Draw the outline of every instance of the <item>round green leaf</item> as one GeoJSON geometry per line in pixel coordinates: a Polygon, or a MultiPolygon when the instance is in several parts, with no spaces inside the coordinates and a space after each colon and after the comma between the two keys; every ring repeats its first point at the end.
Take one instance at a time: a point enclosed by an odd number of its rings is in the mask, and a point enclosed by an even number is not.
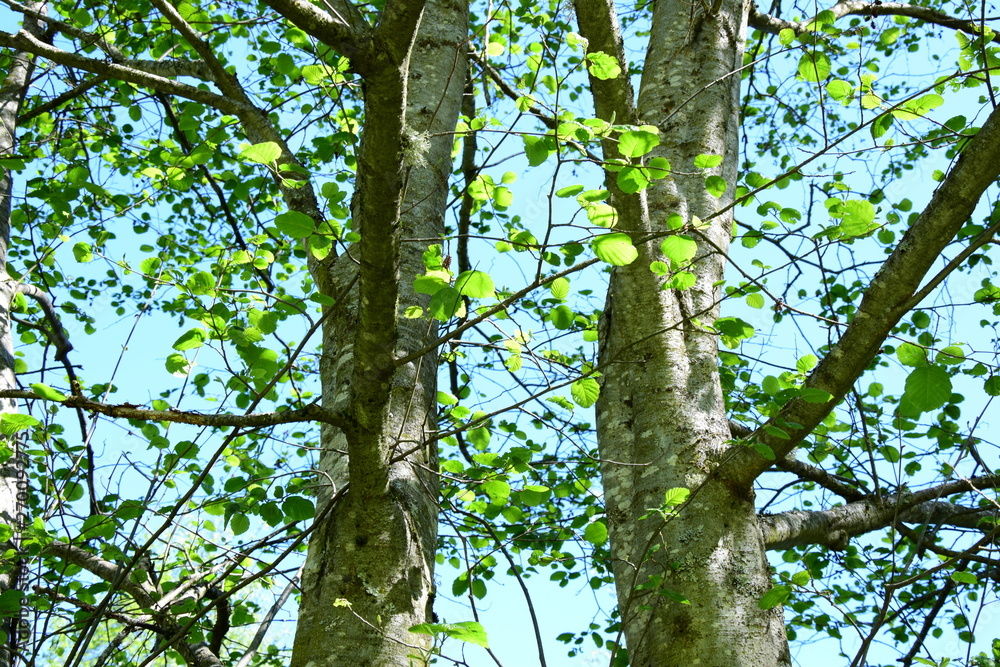
{"type": "Polygon", "coordinates": [[[455,281],[455,286],[462,295],[472,298],[489,298],[495,296],[495,288],[494,283],[490,275],[484,272],[472,270],[461,273],[455,281]]]}
{"type": "Polygon", "coordinates": [[[549,315],[549,320],[556,329],[563,330],[571,328],[575,319],[575,313],[572,309],[565,305],[559,305],[550,310],[549,315]]]}
{"type": "Polygon", "coordinates": [[[914,409],[924,412],[941,408],[950,397],[952,392],[952,384],[949,374],[939,365],[928,365],[915,368],[909,375],[905,383],[904,397],[914,409]]]}
{"type": "Polygon", "coordinates": [[[656,133],[645,130],[633,130],[622,133],[619,142],[619,150],[622,155],[629,157],[638,157],[646,154],[660,144],[660,138],[656,133]]]}
{"type": "Polygon", "coordinates": [[[607,527],[603,521],[595,521],[595,522],[588,524],[584,531],[584,538],[589,542],[597,546],[603,545],[608,540],[608,531],[607,527]]]}
{"type": "Polygon", "coordinates": [[[239,158],[245,161],[263,164],[271,164],[275,162],[281,154],[281,150],[278,144],[274,142],[265,142],[244,147],[239,154],[239,158]]]}
{"type": "Polygon", "coordinates": [[[813,82],[819,82],[825,80],[831,71],[831,62],[828,56],[822,53],[814,51],[810,51],[803,54],[799,61],[798,70],[799,75],[806,81],[813,82]]]}
{"type": "Polygon", "coordinates": [[[594,378],[589,377],[582,378],[574,382],[571,387],[571,393],[574,400],[581,408],[588,408],[595,404],[599,396],[600,389],[599,384],[594,378]]]}
{"type": "Polygon", "coordinates": [[[312,501],[300,496],[288,496],[282,503],[282,510],[288,522],[312,519],[315,514],[315,507],[312,501]]]}
{"type": "Polygon", "coordinates": [[[568,295],[570,287],[570,282],[567,278],[561,277],[549,282],[549,290],[553,297],[561,300],[566,298],[568,295]]]}
{"type": "Polygon", "coordinates": [[[278,229],[282,233],[293,238],[304,238],[311,235],[315,231],[316,227],[315,221],[306,214],[296,211],[286,211],[275,217],[275,225],[278,229]]]}
{"type": "Polygon", "coordinates": [[[697,251],[697,244],[690,236],[676,234],[668,237],[661,243],[660,247],[662,252],[671,262],[676,267],[683,266],[693,258],[697,251]]]}
{"type": "Polygon", "coordinates": [[[428,305],[428,312],[435,318],[443,322],[448,320],[464,311],[464,303],[458,290],[450,286],[441,289],[433,295],[428,305]]]}
{"type": "Polygon", "coordinates": [[[597,237],[591,242],[591,246],[596,256],[603,261],[616,266],[623,266],[629,264],[637,258],[638,254],[629,236],[623,233],[611,233],[597,237]]]}
{"type": "Polygon", "coordinates": [[[840,79],[833,79],[826,85],[826,89],[829,95],[834,99],[839,101],[849,99],[852,95],[854,91],[854,87],[850,82],[840,79]]]}
{"type": "Polygon", "coordinates": [[[898,360],[904,365],[913,367],[922,366],[927,363],[927,357],[926,352],[922,347],[909,343],[904,343],[897,348],[896,353],[898,360]]]}

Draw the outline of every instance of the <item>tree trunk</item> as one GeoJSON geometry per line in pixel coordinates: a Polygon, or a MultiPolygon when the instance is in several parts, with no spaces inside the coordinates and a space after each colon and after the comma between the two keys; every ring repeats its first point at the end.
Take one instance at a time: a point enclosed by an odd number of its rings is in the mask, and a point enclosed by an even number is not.
{"type": "MultiPolygon", "coordinates": [[[[331,499],[330,511],[318,518],[303,575],[303,594],[293,656],[293,665],[406,665],[411,657],[429,648],[429,637],[408,633],[409,627],[429,620],[433,601],[433,576],[438,516],[437,445],[429,438],[436,424],[436,354],[430,353],[393,372],[383,424],[377,433],[365,428],[350,434],[325,426],[320,466],[328,485],[321,495],[321,508],[331,499]],[[355,460],[355,451],[380,452],[370,470],[355,460]],[[385,485],[372,483],[383,474],[385,485]]],[[[403,239],[399,253],[399,297],[393,358],[419,351],[436,338],[437,328],[431,320],[398,318],[398,309],[422,303],[413,292],[413,277],[424,272],[422,254],[428,245],[404,240],[438,238],[443,234],[453,138],[465,81],[468,10],[463,0],[431,0],[424,13],[433,19],[422,22],[411,54],[403,145],[397,147],[404,196],[396,232],[403,239]]],[[[350,410],[358,397],[355,360],[362,275],[356,262],[355,246],[318,279],[328,295],[338,300],[324,324],[324,352],[321,368],[325,406],[336,411],[350,410]]],[[[382,174],[358,174],[363,183],[357,197],[389,197],[382,174]]],[[[366,236],[362,218],[362,243],[389,243],[389,239],[366,236]]],[[[369,88],[367,106],[379,103],[369,88]]],[[[363,206],[355,206],[356,221],[363,206]]]]}
{"type": "MultiPolygon", "coordinates": [[[[7,275],[7,255],[10,239],[13,190],[13,177],[9,169],[0,167],[0,390],[16,389],[10,307],[18,285],[7,275]]],[[[0,523],[12,529],[13,537],[0,546],[1,550],[18,549],[27,489],[26,473],[18,436],[3,438],[0,468],[0,523]]],[[[0,87],[0,156],[10,156],[16,153],[16,121],[25,97],[34,67],[34,56],[22,50],[11,53],[10,66],[0,87]]],[[[7,636],[0,641],[0,667],[7,667],[13,663],[20,637],[20,616],[2,618],[2,628],[7,636]]],[[[18,559],[5,560],[0,568],[0,596],[6,596],[21,586],[22,562],[18,559]]],[[[41,22],[25,18],[23,28],[36,37],[43,33],[41,22]]],[[[0,414],[17,413],[17,402],[12,399],[0,399],[0,414]]],[[[27,6],[34,11],[44,11],[45,2],[27,2],[27,6]]]]}
{"type": "MultiPolygon", "coordinates": [[[[605,498],[619,604],[630,663],[634,667],[669,664],[774,665],[789,663],[781,609],[761,610],[757,602],[772,585],[751,484],[734,485],[712,474],[728,451],[730,436],[719,379],[716,336],[704,327],[717,320],[720,291],[732,222],[731,214],[711,216],[732,202],[737,178],[740,74],[745,29],[744,4],[738,0],[708,4],[661,0],[656,5],[637,105],[625,81],[592,82],[599,117],[659,127],[661,144],[646,157],[667,157],[674,174],[633,196],[617,189],[612,172],[606,180],[619,215],[619,230],[630,233],[640,253],[637,261],[613,271],[602,327],[600,358],[604,374],[596,418],[605,498]],[[694,286],[684,290],[663,287],[669,278],[650,271],[650,262],[665,259],[658,246],[672,233],[682,234],[697,242],[697,253],[689,270],[697,276],[694,286]],[[663,503],[665,491],[680,487],[692,490],[692,499],[675,517],[644,516],[663,503]],[[729,186],[722,197],[706,192],[705,175],[721,176],[729,186]],[[722,164],[702,174],[693,161],[701,154],[722,156],[722,164]],[[667,219],[676,215],[685,226],[673,233],[667,219]]],[[[590,50],[622,54],[615,18],[600,18],[608,9],[600,1],[578,0],[581,33],[590,40],[590,50]]],[[[605,159],[619,157],[610,142],[605,142],[605,159]]]]}

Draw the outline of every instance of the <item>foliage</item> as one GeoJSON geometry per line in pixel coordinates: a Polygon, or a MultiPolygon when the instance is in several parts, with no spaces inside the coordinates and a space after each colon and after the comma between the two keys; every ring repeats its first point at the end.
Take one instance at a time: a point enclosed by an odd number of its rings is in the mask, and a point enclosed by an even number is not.
{"type": "MultiPolygon", "coordinates": [[[[776,464],[755,485],[762,515],[830,510],[850,503],[899,501],[898,517],[794,543],[770,542],[776,582],[759,600],[760,610],[784,605],[790,641],[805,644],[822,639],[860,662],[874,642],[890,647],[872,661],[961,659],[981,648],[977,618],[995,598],[996,444],[988,434],[993,397],[1000,395],[1000,289],[993,264],[1000,213],[994,189],[948,245],[926,282],[845,397],[799,445],[797,462],[775,456],[775,442],[789,440],[797,425],[777,421],[793,401],[824,405],[836,397],[809,380],[854,317],[869,286],[994,106],[998,47],[988,24],[972,21],[968,30],[927,18],[942,2],[890,17],[875,3],[854,16],[789,7],[779,24],[751,17],[742,76],[739,179],[721,177],[723,156],[705,153],[682,165],[655,154],[668,139],[656,120],[601,119],[592,109],[591,83],[641,75],[653,3],[619,6],[629,63],[588,47],[564,2],[474,4],[469,35],[470,91],[457,126],[447,228],[442,238],[402,239],[421,253],[422,273],[402,276],[415,297],[398,302],[400,317],[438,330],[439,594],[476,604],[497,594],[497,579],[513,576],[527,590],[542,577],[565,589],[604,591],[614,582],[593,414],[606,369],[599,357],[608,273],[644,261],[664,291],[692,291],[713,219],[672,215],[650,240],[621,229],[611,190],[636,195],[693,176],[713,199],[735,198],[730,266],[720,290],[723,316],[685,322],[719,339],[718,365],[729,418],[758,432],[729,442],[776,464]],[[945,655],[931,639],[943,635],[968,644],[945,655]],[[958,515],[932,505],[954,501],[958,515]]],[[[33,586],[0,594],[0,612],[28,615],[32,631],[20,650],[44,663],[177,664],[189,658],[165,643],[154,601],[188,643],[211,642],[224,617],[232,629],[218,655],[259,665],[288,664],[289,638],[271,633],[259,649],[270,611],[286,614],[314,521],[322,521],[328,482],[316,472],[322,427],[337,417],[321,411],[322,326],[342,297],[317,281],[316,264],[350,257],[365,239],[353,198],[368,115],[358,65],[264,3],[179,3],[173,8],[247,97],[222,93],[204,53],[165,18],[164,3],[50,3],[55,47],[96,65],[59,60],[40,47],[36,74],[17,122],[17,150],[2,158],[19,188],[10,217],[8,276],[51,294],[74,349],[64,368],[42,303],[20,295],[13,300],[14,365],[26,414],[3,414],[0,432],[20,435],[28,490],[24,526],[6,525],[4,539],[17,539],[33,586]],[[179,84],[172,89],[102,69],[113,62],[179,84]],[[249,103],[275,134],[267,137],[240,115],[249,103]],[[320,220],[291,203],[315,190],[320,220]],[[110,578],[89,557],[117,567],[110,578]]],[[[558,635],[572,656],[597,648],[627,660],[618,609],[593,609],[593,622],[558,635]]],[[[472,615],[415,625],[444,657],[458,642],[485,648],[488,634],[472,615]]],[[[669,522],[697,500],[698,489],[670,487],[661,507],[643,507],[647,524],[669,522]]],[[[419,170],[428,137],[409,135],[393,161],[419,170]]],[[[36,48],[3,32],[0,72],[10,70],[14,50],[36,48]]],[[[635,586],[685,605],[686,597],[651,579],[635,586]]],[[[372,22],[390,2],[356,6],[372,22]]]]}

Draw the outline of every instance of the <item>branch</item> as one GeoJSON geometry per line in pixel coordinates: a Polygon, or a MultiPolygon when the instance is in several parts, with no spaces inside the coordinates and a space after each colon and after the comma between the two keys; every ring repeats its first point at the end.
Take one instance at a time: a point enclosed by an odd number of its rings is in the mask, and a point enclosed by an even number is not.
{"type": "Polygon", "coordinates": [[[806,481],[811,481],[848,501],[861,501],[868,496],[842,478],[833,475],[821,468],[799,461],[791,456],[786,457],[774,463],[781,470],[791,473],[806,481]]]}
{"type": "Polygon", "coordinates": [[[321,42],[352,59],[365,53],[371,48],[372,30],[356,6],[348,0],[322,0],[328,11],[324,11],[307,0],[263,0],[265,4],[285,18],[294,25],[321,42]]]}
{"type": "MultiPolygon", "coordinates": [[[[220,428],[225,427],[258,428],[290,423],[311,422],[322,422],[343,428],[343,420],[333,413],[315,403],[299,409],[276,412],[238,415],[229,413],[209,414],[171,409],[167,410],[144,409],[129,403],[111,405],[91,400],[79,395],[71,395],[62,400],[52,401],[65,406],[86,410],[114,418],[129,419],[144,421],[162,421],[220,428]]],[[[27,390],[2,390],[0,394],[0,398],[12,398],[24,400],[53,400],[27,390]]]]}
{"type": "Polygon", "coordinates": [[[68,338],[58,316],[55,311],[51,300],[47,293],[36,286],[31,284],[19,283],[16,287],[16,291],[36,301],[41,308],[49,324],[49,329],[42,329],[56,348],[55,361],[66,362],[68,353],[73,347],[68,338]]]}
{"type": "MultiPolygon", "coordinates": [[[[855,315],[839,340],[806,380],[804,389],[821,389],[832,397],[824,403],[811,403],[800,398],[792,399],[769,424],[781,430],[778,437],[761,430],[756,437],[781,458],[797,446],[842,399],[871,362],[893,326],[915,305],[912,300],[932,265],[939,260],[941,253],[971,216],[984,191],[1000,177],[1000,107],[994,109],[977,134],[969,138],[957,161],[933,194],[931,200],[872,280],[855,315]]],[[[748,484],[771,464],[752,448],[742,448],[730,457],[720,470],[735,482],[748,484]]]]}
{"type": "Polygon", "coordinates": [[[140,583],[127,576],[122,576],[122,567],[115,563],[104,559],[80,547],[67,543],[56,541],[44,547],[44,553],[80,567],[108,583],[116,586],[121,590],[129,595],[142,607],[146,609],[154,609],[156,605],[155,591],[148,581],[140,583]]]}
{"type": "Polygon", "coordinates": [[[947,511],[939,498],[959,493],[1000,486],[1000,476],[993,475],[965,480],[954,480],[914,493],[901,494],[885,497],[874,497],[825,510],[815,511],[790,511],[775,515],[759,517],[767,549],[776,550],[819,543],[836,551],[847,548],[850,538],[880,529],[899,521],[918,523],[938,523],[980,529],[979,521],[985,518],[996,518],[996,512],[958,508],[947,511]]]}
{"type": "Polygon", "coordinates": [[[14,35],[0,31],[0,46],[27,52],[47,59],[58,64],[134,84],[201,103],[228,114],[238,115],[252,110],[224,96],[166,78],[172,76],[192,76],[212,80],[206,65],[199,62],[174,60],[156,61],[124,60],[120,63],[103,61],[67,52],[46,43],[22,30],[14,35]]]}
{"type": "Polygon", "coordinates": [[[98,75],[79,84],[46,102],[41,104],[18,116],[17,122],[20,127],[34,118],[58,108],[68,101],[77,97],[83,94],[95,86],[107,80],[107,76],[98,75]]]}
{"type": "MultiPolygon", "coordinates": [[[[984,35],[983,26],[977,22],[955,18],[932,8],[896,2],[886,2],[872,3],[855,0],[841,0],[826,10],[833,13],[836,19],[849,15],[873,16],[890,15],[909,17],[976,36],[984,35]]],[[[809,27],[815,19],[798,22],[788,21],[760,12],[752,2],[748,17],[748,25],[765,33],[777,34],[784,29],[790,29],[799,34],[812,31],[809,27]]],[[[1000,42],[1000,33],[994,33],[991,41],[1000,42]]]]}

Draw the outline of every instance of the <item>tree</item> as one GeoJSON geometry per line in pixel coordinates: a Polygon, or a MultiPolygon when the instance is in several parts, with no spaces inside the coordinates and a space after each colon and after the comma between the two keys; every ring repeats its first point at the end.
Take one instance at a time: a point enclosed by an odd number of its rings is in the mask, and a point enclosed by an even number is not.
{"type": "Polygon", "coordinates": [[[473,5],[447,0],[228,3],[4,3],[24,28],[0,33],[2,213],[6,274],[0,332],[16,330],[22,346],[6,345],[3,398],[21,400],[26,413],[5,406],[0,428],[8,440],[1,498],[8,542],[0,605],[29,629],[8,625],[8,654],[77,664],[287,664],[280,639],[260,650],[275,615],[300,592],[292,665],[398,665],[430,660],[445,636],[484,646],[486,635],[475,621],[435,618],[435,562],[461,567],[449,590],[475,604],[496,572],[509,571],[527,591],[530,574],[616,587],[618,606],[594,633],[620,664],[790,665],[788,639],[810,631],[834,638],[861,665],[876,641],[896,645],[904,663],[939,658],[928,639],[950,622],[965,642],[974,638],[966,601],[993,595],[997,478],[983,455],[990,397],[999,394],[991,245],[1000,221],[995,205],[976,208],[1000,172],[993,82],[998,54],[986,10],[844,0],[827,9],[690,2],[473,5]],[[149,397],[126,394],[81,352],[110,319],[178,323],[177,333],[124,342],[165,363],[165,373],[148,372],[149,397]],[[934,169],[935,190],[922,198],[893,189],[924,161],[934,169]],[[517,207],[534,192],[516,184],[519,169],[544,182],[542,206],[517,207]],[[768,304],[777,347],[745,320],[768,304]],[[125,446],[100,447],[118,423],[128,429],[125,446]],[[266,610],[259,595],[280,581],[282,590],[266,610]],[[927,78],[892,76],[927,66],[927,78]],[[947,55],[938,35],[959,45],[947,55]],[[757,495],[781,485],[765,505],[757,495]]]}

